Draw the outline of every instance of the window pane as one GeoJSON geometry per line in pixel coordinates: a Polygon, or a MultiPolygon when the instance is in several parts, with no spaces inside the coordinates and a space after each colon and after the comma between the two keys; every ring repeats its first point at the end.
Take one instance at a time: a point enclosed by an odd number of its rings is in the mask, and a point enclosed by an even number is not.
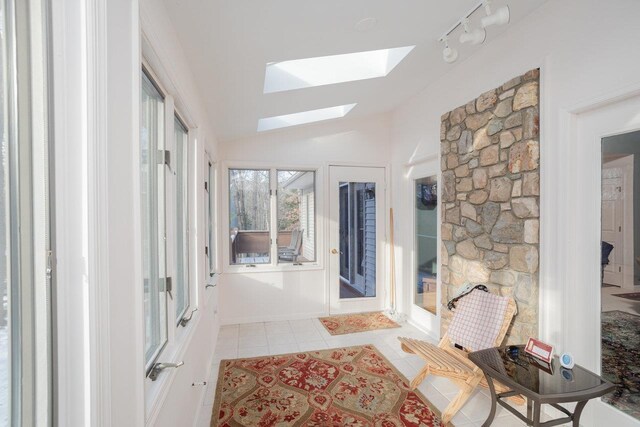
{"type": "Polygon", "coordinates": [[[278,263],[297,262],[306,262],[315,261],[315,172],[311,171],[279,170],[277,174],[278,189],[277,193],[278,231],[277,239],[278,245],[278,263]]]}
{"type": "Polygon", "coordinates": [[[179,322],[182,318],[189,305],[189,274],[188,269],[189,257],[188,246],[189,248],[188,229],[188,185],[187,180],[188,136],[187,131],[180,121],[175,117],[174,133],[175,131],[176,147],[175,171],[176,179],[176,202],[175,206],[176,212],[176,267],[175,296],[176,322],[179,322]]]}
{"type": "Polygon", "coordinates": [[[269,231],[270,213],[270,170],[229,169],[229,202],[230,230],[230,256],[231,264],[261,264],[270,263],[270,235],[269,231]]]}
{"type": "Polygon", "coordinates": [[[417,280],[414,297],[414,303],[432,313],[436,314],[437,291],[436,287],[437,269],[438,262],[437,257],[437,230],[438,226],[437,209],[437,177],[433,176],[416,180],[416,198],[415,225],[416,235],[415,239],[416,251],[417,280]]]}
{"type": "Polygon", "coordinates": [[[215,206],[214,207],[215,200],[215,190],[214,169],[212,164],[208,162],[208,174],[207,197],[207,215],[206,217],[208,221],[208,249],[209,271],[211,276],[215,271],[215,228],[214,218],[215,206]]]}
{"type": "Polygon", "coordinates": [[[162,96],[144,72],[142,78],[141,105],[141,129],[140,142],[141,198],[142,236],[145,324],[145,360],[148,368],[164,345],[167,336],[165,282],[165,235],[164,212],[165,205],[164,194],[164,159],[160,159],[159,151],[164,149],[163,125],[164,121],[164,104],[162,96]]]}
{"type": "Polygon", "coordinates": [[[340,299],[372,297],[376,296],[376,260],[377,248],[376,225],[376,183],[339,182],[339,225],[340,247],[340,299]]]}

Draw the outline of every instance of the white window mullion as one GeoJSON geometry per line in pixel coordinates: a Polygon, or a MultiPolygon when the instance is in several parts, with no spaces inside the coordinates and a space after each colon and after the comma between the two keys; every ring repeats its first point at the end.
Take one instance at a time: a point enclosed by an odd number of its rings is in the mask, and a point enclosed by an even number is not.
{"type": "Polygon", "coordinates": [[[275,168],[270,170],[270,190],[271,194],[270,201],[270,230],[269,237],[270,235],[271,264],[275,266],[278,262],[278,256],[277,233],[278,228],[277,223],[278,219],[277,204],[277,172],[275,168]]]}

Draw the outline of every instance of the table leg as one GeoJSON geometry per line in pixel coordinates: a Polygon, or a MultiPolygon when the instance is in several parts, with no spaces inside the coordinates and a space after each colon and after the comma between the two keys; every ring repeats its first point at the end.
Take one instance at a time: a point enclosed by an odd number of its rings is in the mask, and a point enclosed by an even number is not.
{"type": "Polygon", "coordinates": [[[535,401],[534,403],[533,424],[534,427],[539,427],[540,425],[541,410],[541,406],[540,402],[535,401]]]}
{"type": "Polygon", "coordinates": [[[533,400],[529,397],[527,397],[527,418],[531,420],[532,418],[533,404],[533,400]]]}
{"type": "Polygon", "coordinates": [[[483,427],[490,427],[495,417],[496,410],[497,396],[494,384],[492,378],[488,375],[484,374],[488,385],[491,392],[491,407],[489,415],[486,421],[484,422],[483,427]]]}
{"type": "Polygon", "coordinates": [[[588,401],[589,400],[585,400],[577,403],[576,407],[573,414],[573,426],[575,427],[579,427],[579,421],[583,410],[588,401]]]}

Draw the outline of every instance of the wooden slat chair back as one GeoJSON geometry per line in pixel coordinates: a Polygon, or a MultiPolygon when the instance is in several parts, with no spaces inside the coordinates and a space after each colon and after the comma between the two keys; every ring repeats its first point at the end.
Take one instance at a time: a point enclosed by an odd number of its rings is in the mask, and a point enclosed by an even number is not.
{"type": "MultiPolygon", "coordinates": [[[[437,346],[425,341],[409,338],[399,337],[402,349],[406,352],[415,354],[425,360],[426,364],[411,382],[411,388],[415,390],[428,375],[434,375],[449,378],[460,386],[461,390],[443,412],[442,419],[445,424],[450,422],[455,415],[464,405],[478,385],[488,387],[482,371],[472,362],[468,358],[468,352],[479,350],[483,348],[467,348],[462,350],[457,348],[446,333],[437,346]]],[[[502,344],[512,320],[517,312],[517,307],[515,301],[509,298],[499,330],[495,339],[490,347],[497,347],[502,344]]],[[[524,402],[520,396],[515,399],[519,404],[524,402]]],[[[507,390],[502,386],[496,384],[498,389],[507,390]]],[[[484,292],[478,290],[472,292],[484,292]]]]}

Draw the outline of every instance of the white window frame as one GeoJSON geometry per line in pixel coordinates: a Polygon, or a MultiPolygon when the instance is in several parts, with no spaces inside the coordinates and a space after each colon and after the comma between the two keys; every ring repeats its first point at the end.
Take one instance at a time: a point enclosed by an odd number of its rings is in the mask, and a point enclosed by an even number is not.
{"type": "MultiPolygon", "coordinates": [[[[165,98],[165,118],[164,123],[166,139],[165,148],[171,152],[171,159],[175,158],[174,120],[178,117],[187,130],[188,141],[187,156],[187,195],[188,229],[193,231],[193,224],[198,224],[198,216],[192,207],[193,195],[199,194],[194,188],[196,182],[195,177],[197,128],[182,108],[178,108],[177,103],[182,104],[180,94],[175,90],[168,90],[169,87],[174,88],[163,74],[164,79],[156,72],[144,56],[141,61],[141,70],[144,69],[165,98]]],[[[189,305],[182,318],[189,319],[183,326],[175,312],[175,300],[169,297],[167,307],[167,342],[152,363],[165,362],[175,363],[181,361],[194,334],[196,321],[199,315],[197,310],[201,303],[197,283],[193,260],[198,264],[197,253],[193,255],[193,233],[189,232],[188,237],[189,305]]],[[[176,373],[176,369],[167,369],[160,373],[156,381],[149,379],[149,371],[144,370],[145,404],[145,419],[149,422],[157,417],[170,386],[176,373]]],[[[167,241],[166,255],[167,259],[166,272],[168,277],[175,277],[175,185],[176,179],[165,179],[165,185],[167,241]]],[[[175,177],[171,168],[165,175],[175,177]]]]}
{"type": "Polygon", "coordinates": [[[324,261],[325,231],[325,208],[326,202],[324,198],[325,178],[325,167],[317,164],[300,164],[296,165],[276,163],[230,161],[222,163],[221,185],[220,189],[222,204],[219,232],[222,243],[220,247],[222,251],[223,272],[231,274],[243,274],[255,272],[277,272],[322,270],[324,261]],[[270,251],[270,263],[256,264],[249,267],[245,264],[231,264],[231,254],[229,228],[230,214],[229,173],[230,169],[257,169],[270,171],[270,188],[273,193],[271,197],[270,230],[269,231],[271,240],[270,251]],[[315,201],[314,205],[316,242],[316,252],[314,261],[295,263],[291,262],[279,263],[277,253],[277,200],[275,193],[277,186],[277,171],[288,171],[307,171],[315,173],[315,201]]]}
{"type": "MultiPolygon", "coordinates": [[[[182,311],[178,314],[174,308],[174,325],[184,327],[189,323],[184,323],[183,319],[188,318],[191,306],[194,301],[191,290],[192,286],[191,273],[191,235],[190,230],[191,226],[190,205],[191,200],[190,193],[190,181],[189,179],[191,172],[189,157],[191,141],[190,131],[184,120],[176,108],[174,108],[174,128],[176,119],[184,129],[186,142],[184,179],[186,185],[184,197],[183,214],[186,220],[186,235],[183,241],[187,251],[185,263],[183,267],[186,271],[186,289],[187,299],[186,304],[182,311]]],[[[171,152],[171,167],[174,177],[177,177],[176,163],[174,159],[177,161],[177,146],[174,146],[171,152]]],[[[173,237],[176,238],[173,260],[177,262],[178,251],[177,242],[177,228],[173,232],[173,237]]],[[[173,200],[177,202],[177,178],[173,180],[175,191],[173,191],[173,200]]],[[[174,285],[174,304],[177,302],[175,298],[178,294],[174,285]]],[[[172,211],[174,215],[177,211],[177,205],[174,205],[172,211]]],[[[173,225],[177,226],[177,218],[173,218],[173,225]]],[[[177,285],[177,279],[172,282],[177,285]]],[[[173,144],[177,143],[174,138],[173,144]]],[[[175,128],[173,135],[175,137],[175,128]]]]}
{"type": "Polygon", "coordinates": [[[205,244],[206,265],[205,269],[206,273],[206,283],[212,286],[215,282],[214,277],[218,271],[217,254],[217,241],[218,237],[217,218],[217,202],[216,198],[217,194],[216,188],[218,180],[217,175],[217,166],[208,152],[205,152],[204,164],[205,178],[205,213],[205,231],[206,235],[204,240],[205,244]]]}
{"type": "MultiPolygon", "coordinates": [[[[163,192],[163,206],[155,206],[158,210],[163,209],[162,215],[158,215],[158,220],[164,220],[163,232],[164,236],[156,236],[158,240],[158,249],[164,244],[162,251],[164,256],[163,267],[158,269],[164,271],[165,284],[165,288],[168,284],[166,278],[172,277],[172,270],[169,269],[168,259],[173,259],[168,243],[173,225],[169,218],[170,211],[167,207],[168,196],[170,192],[168,176],[167,165],[163,165],[164,169],[162,186],[163,192]]],[[[169,143],[173,134],[173,124],[171,127],[170,133],[166,122],[166,118],[170,109],[169,104],[165,91],[159,85],[149,67],[143,65],[141,68],[141,83],[145,75],[146,76],[162,98],[163,104],[163,115],[164,119],[158,123],[158,127],[162,128],[163,134],[160,136],[165,139],[160,143],[165,151],[169,151],[169,143]]],[[[164,340],[159,347],[155,349],[149,361],[146,354],[144,355],[145,365],[145,370],[148,375],[152,367],[157,361],[164,348],[168,344],[169,336],[169,313],[173,308],[173,304],[170,304],[168,295],[165,295],[164,307],[165,317],[159,320],[164,323],[165,331],[166,329],[164,340]]],[[[150,163],[149,167],[150,169],[149,176],[156,172],[156,165],[150,163]]],[[[144,223],[150,218],[141,218],[141,226],[140,230],[144,229],[144,223]]],[[[145,326],[144,330],[146,342],[146,335],[147,331],[145,326]]],[[[155,224],[157,229],[161,224],[155,224]]],[[[158,187],[153,189],[153,191],[157,191],[158,187]]],[[[155,231],[151,229],[151,234],[155,231]]],[[[160,254],[153,254],[152,255],[157,256],[160,254]]],[[[145,317],[146,323],[146,312],[145,317]]]]}
{"type": "Polygon", "coordinates": [[[55,324],[52,317],[58,306],[52,299],[62,297],[52,289],[57,285],[54,247],[56,226],[55,204],[51,200],[56,194],[52,178],[55,171],[52,153],[56,148],[50,119],[53,115],[53,100],[50,95],[54,82],[50,67],[50,48],[44,41],[49,38],[50,10],[42,1],[2,0],[6,68],[3,73],[6,84],[4,96],[4,115],[8,119],[4,126],[7,153],[6,202],[5,220],[10,223],[4,240],[8,249],[6,270],[8,311],[7,340],[3,351],[8,350],[7,395],[7,412],[9,425],[53,425],[54,403],[54,345],[59,343],[56,327],[64,326],[64,319],[55,324]]]}

